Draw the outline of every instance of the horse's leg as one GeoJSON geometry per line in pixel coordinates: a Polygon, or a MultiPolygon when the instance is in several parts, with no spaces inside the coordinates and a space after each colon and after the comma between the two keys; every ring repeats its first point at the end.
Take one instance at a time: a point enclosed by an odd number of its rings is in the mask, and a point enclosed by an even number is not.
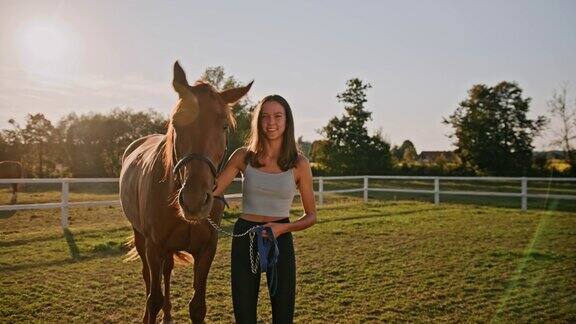
{"type": "Polygon", "coordinates": [[[164,299],[161,289],[161,279],[163,267],[163,264],[165,257],[160,249],[151,242],[151,240],[146,240],[146,256],[149,268],[150,278],[150,292],[147,299],[146,309],[148,318],[148,323],[155,323],[158,314],[163,305],[164,299]]]}
{"type": "Polygon", "coordinates": [[[17,190],[18,184],[14,184],[16,183],[12,184],[13,193],[11,199],[11,204],[16,204],[17,200],[17,190]]]}
{"type": "MultiPolygon", "coordinates": [[[[145,240],[144,236],[135,230],[134,231],[134,238],[135,246],[140,257],[142,262],[142,275],[145,282],[146,292],[146,299],[150,293],[150,272],[147,261],[146,257],[146,253],[145,240]]],[[[148,320],[148,313],[145,309],[143,317],[143,321],[145,324],[148,320]]]]}
{"type": "Polygon", "coordinates": [[[174,266],[174,262],[173,255],[169,254],[166,259],[164,263],[163,272],[164,278],[163,276],[164,282],[164,294],[163,317],[163,323],[172,323],[172,318],[171,313],[172,305],[170,299],[170,279],[172,270],[174,266]]]}
{"type": "Polygon", "coordinates": [[[193,323],[204,323],[206,312],[206,303],[205,299],[207,278],[216,250],[216,244],[209,244],[206,248],[197,255],[194,255],[195,258],[194,263],[194,290],[195,290],[193,298],[189,303],[189,311],[190,317],[193,323]]]}

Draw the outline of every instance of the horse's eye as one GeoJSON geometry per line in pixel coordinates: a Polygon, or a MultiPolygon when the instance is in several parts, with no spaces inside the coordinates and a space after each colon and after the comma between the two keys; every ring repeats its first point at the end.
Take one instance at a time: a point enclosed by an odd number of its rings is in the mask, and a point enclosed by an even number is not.
{"type": "Polygon", "coordinates": [[[226,131],[230,130],[229,129],[229,125],[226,125],[222,128],[226,131]]]}

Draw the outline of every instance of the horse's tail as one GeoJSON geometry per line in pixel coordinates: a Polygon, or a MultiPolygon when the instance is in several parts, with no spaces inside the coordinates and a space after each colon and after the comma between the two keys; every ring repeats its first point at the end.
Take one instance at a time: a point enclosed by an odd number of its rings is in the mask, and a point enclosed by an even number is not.
{"type": "Polygon", "coordinates": [[[128,240],[124,245],[128,248],[130,249],[127,253],[123,260],[124,262],[128,262],[137,260],[139,257],[135,244],[135,239],[134,235],[131,235],[128,240]]]}
{"type": "MultiPolygon", "coordinates": [[[[123,260],[125,262],[129,262],[134,261],[140,258],[139,254],[136,248],[134,235],[131,235],[128,240],[124,245],[130,249],[127,253],[123,260]]],[[[173,253],[173,258],[174,264],[181,265],[193,264],[194,259],[193,259],[192,255],[184,251],[178,251],[173,253]]]]}
{"type": "Polygon", "coordinates": [[[178,265],[182,265],[193,264],[194,259],[193,259],[192,255],[184,251],[178,251],[174,253],[173,256],[174,263],[178,265]]]}

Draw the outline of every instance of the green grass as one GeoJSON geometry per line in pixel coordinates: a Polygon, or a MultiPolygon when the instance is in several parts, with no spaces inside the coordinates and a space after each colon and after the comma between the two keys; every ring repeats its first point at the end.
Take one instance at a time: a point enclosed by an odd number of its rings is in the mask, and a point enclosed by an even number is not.
{"type": "MultiPolygon", "coordinates": [[[[330,204],[320,209],[318,225],[294,235],[297,260],[297,285],[296,318],[297,322],[379,322],[383,321],[434,322],[490,321],[501,322],[575,322],[576,315],[576,213],[553,211],[530,211],[525,213],[512,209],[455,204],[435,205],[418,201],[392,201],[363,204],[351,196],[346,200],[332,196],[326,198],[330,204]]],[[[59,226],[59,212],[55,210],[39,210],[0,214],[0,322],[140,322],[145,299],[139,261],[128,263],[122,261],[125,250],[122,245],[131,229],[118,208],[71,208],[70,230],[63,233],[59,226]]],[[[229,280],[230,239],[222,236],[209,278],[207,298],[208,306],[207,322],[233,322],[229,280]]],[[[188,321],[187,304],[193,293],[191,267],[177,266],[172,281],[173,311],[176,322],[188,321]]],[[[265,322],[272,321],[264,278],[259,303],[259,317],[265,322]]],[[[229,230],[239,212],[236,204],[222,224],[229,230]]],[[[303,210],[295,208],[292,215],[300,215],[303,210]]]]}

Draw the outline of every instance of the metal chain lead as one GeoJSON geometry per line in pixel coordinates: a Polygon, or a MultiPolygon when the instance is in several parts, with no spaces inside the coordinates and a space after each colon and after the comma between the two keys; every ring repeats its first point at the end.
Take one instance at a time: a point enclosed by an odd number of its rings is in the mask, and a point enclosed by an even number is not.
{"type": "Polygon", "coordinates": [[[257,274],[258,267],[260,263],[260,257],[259,253],[256,254],[256,258],[254,258],[253,253],[253,248],[252,248],[254,240],[255,234],[253,231],[249,233],[250,242],[249,245],[250,262],[251,264],[251,270],[253,274],[257,274]]]}
{"type": "Polygon", "coordinates": [[[219,226],[209,217],[207,219],[208,221],[214,228],[222,233],[232,237],[242,237],[248,234],[253,231],[261,225],[257,225],[252,227],[245,232],[241,234],[235,234],[227,231],[223,229],[219,226]]]}
{"type": "Polygon", "coordinates": [[[245,236],[249,234],[250,243],[249,244],[249,251],[251,267],[252,274],[257,274],[258,267],[260,262],[260,256],[258,252],[254,258],[253,248],[252,248],[254,241],[255,234],[255,229],[262,225],[256,225],[252,227],[243,233],[241,234],[236,234],[226,231],[219,226],[209,217],[207,219],[210,224],[217,230],[229,236],[238,238],[245,236]]]}
{"type": "MultiPolygon", "coordinates": [[[[229,232],[225,230],[217,224],[209,217],[207,217],[208,222],[210,223],[213,228],[220,232],[229,236],[237,238],[245,236],[249,234],[250,243],[249,246],[250,261],[251,265],[251,270],[253,274],[257,274],[258,267],[260,263],[260,257],[259,253],[256,253],[256,258],[254,258],[253,253],[253,248],[254,238],[256,234],[254,231],[262,225],[256,225],[241,234],[236,234],[229,232]]],[[[220,164],[216,173],[217,175],[221,172],[223,165],[224,160],[222,160],[220,164]]],[[[225,156],[228,149],[228,136],[226,139],[226,146],[225,150],[224,155],[225,156]]],[[[216,174],[214,178],[214,184],[216,185],[216,174]]],[[[174,146],[174,156],[176,156],[176,151],[174,146]]],[[[224,202],[227,206],[225,199],[224,202]]]]}

